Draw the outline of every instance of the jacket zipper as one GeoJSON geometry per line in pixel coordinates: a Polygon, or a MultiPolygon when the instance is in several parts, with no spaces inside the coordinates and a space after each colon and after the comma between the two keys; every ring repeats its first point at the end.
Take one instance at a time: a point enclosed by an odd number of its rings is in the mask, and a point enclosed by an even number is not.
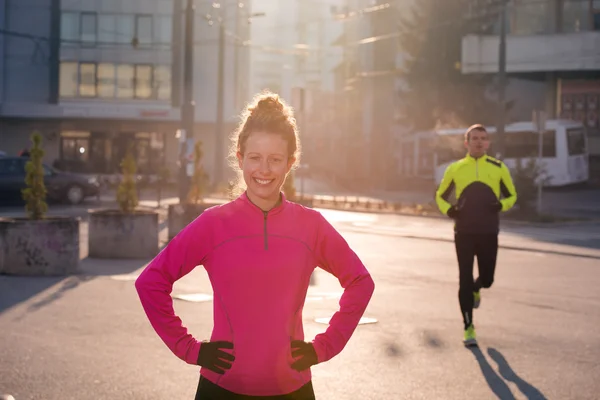
{"type": "Polygon", "coordinates": [[[267,250],[268,250],[268,240],[267,225],[267,221],[268,211],[263,211],[264,219],[264,249],[267,250]]]}
{"type": "Polygon", "coordinates": [[[479,180],[478,167],[478,163],[479,159],[476,159],[476,179],[479,180]]]}

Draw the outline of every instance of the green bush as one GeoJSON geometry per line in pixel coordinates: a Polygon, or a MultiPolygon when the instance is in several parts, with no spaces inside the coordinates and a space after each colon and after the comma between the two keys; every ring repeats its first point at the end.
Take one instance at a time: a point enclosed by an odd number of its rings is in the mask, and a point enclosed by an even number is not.
{"type": "Polygon", "coordinates": [[[36,220],[43,219],[48,209],[46,198],[47,191],[44,182],[44,170],[42,162],[45,153],[42,147],[42,137],[38,132],[34,132],[31,136],[33,146],[30,152],[30,157],[25,166],[26,172],[26,176],[25,181],[27,188],[22,190],[22,196],[26,203],[26,210],[30,219],[36,220]]]}
{"type": "Polygon", "coordinates": [[[135,175],[136,173],[136,162],[131,148],[129,148],[125,157],[121,162],[122,174],[123,176],[120,184],[117,190],[117,201],[122,212],[127,213],[132,213],[139,204],[136,187],[135,175]]]}
{"type": "Polygon", "coordinates": [[[194,147],[194,168],[193,175],[191,179],[191,185],[190,190],[188,194],[188,203],[198,204],[202,199],[206,192],[207,183],[208,177],[203,168],[202,163],[203,152],[202,147],[202,141],[197,141],[194,147]]]}

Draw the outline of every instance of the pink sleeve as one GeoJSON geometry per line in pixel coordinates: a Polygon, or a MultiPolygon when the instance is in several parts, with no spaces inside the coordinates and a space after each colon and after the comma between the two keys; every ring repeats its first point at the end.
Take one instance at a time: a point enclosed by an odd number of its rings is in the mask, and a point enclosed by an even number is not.
{"type": "Polygon", "coordinates": [[[200,343],[187,330],[183,325],[181,319],[175,314],[171,294],[174,282],[191,272],[196,266],[202,264],[211,247],[209,238],[210,234],[209,217],[205,211],[177,235],[148,265],[137,279],[135,285],[143,308],[152,326],[158,335],[175,355],[189,364],[196,365],[200,347],[200,343]]]}
{"type": "Polygon", "coordinates": [[[357,326],[360,319],[363,315],[374,291],[374,282],[369,273],[361,261],[345,240],[326,219],[319,214],[319,230],[316,247],[316,254],[318,265],[325,270],[337,277],[344,291],[339,303],[341,308],[334,314],[325,333],[317,335],[313,342],[319,362],[327,361],[340,353],[349,340],[357,326]]]}

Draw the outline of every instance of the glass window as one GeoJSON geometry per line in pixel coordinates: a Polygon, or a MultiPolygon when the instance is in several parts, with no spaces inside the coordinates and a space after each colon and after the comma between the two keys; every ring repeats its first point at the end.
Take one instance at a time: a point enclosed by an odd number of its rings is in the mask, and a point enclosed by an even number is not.
{"type": "Polygon", "coordinates": [[[154,69],[154,97],[160,100],[170,100],[171,96],[171,66],[156,66],[154,69]]]}
{"type": "Polygon", "coordinates": [[[79,14],[72,12],[63,12],[61,15],[61,40],[63,41],[62,45],[68,45],[72,46],[77,44],[80,40],[80,35],[79,14]]]}
{"type": "Polygon", "coordinates": [[[96,13],[82,13],[80,21],[81,21],[80,30],[81,28],[81,40],[84,45],[95,45],[97,38],[97,17],[96,13]]]}
{"type": "Polygon", "coordinates": [[[85,138],[75,138],[61,137],[61,152],[62,156],[61,159],[67,161],[82,161],[84,162],[88,160],[89,139],[85,138]]]}
{"type": "Polygon", "coordinates": [[[117,43],[125,43],[130,44],[134,37],[135,31],[135,21],[133,15],[118,15],[116,18],[116,37],[117,43]]]}
{"type": "Polygon", "coordinates": [[[552,18],[551,19],[553,5],[548,2],[544,2],[539,0],[520,0],[514,4],[514,16],[510,33],[516,35],[530,35],[542,33],[549,33],[552,28],[551,24],[552,18]]]}
{"type": "Polygon", "coordinates": [[[139,42],[140,46],[148,45],[152,45],[152,16],[142,15],[136,15],[136,36],[139,42]]]}
{"type": "MultiPolygon", "coordinates": [[[[505,135],[505,158],[521,158],[536,157],[539,151],[538,148],[539,133],[530,131],[528,132],[511,132],[505,135]]],[[[542,157],[556,157],[556,138],[555,131],[547,131],[543,133],[542,152],[542,157]]]]}
{"type": "Polygon", "coordinates": [[[152,97],[152,66],[146,65],[135,65],[135,97],[142,99],[148,99],[152,97]]]}
{"type": "Polygon", "coordinates": [[[567,130],[567,135],[568,155],[579,155],[585,153],[585,141],[584,130],[580,128],[572,128],[567,130]]]}
{"type": "Polygon", "coordinates": [[[563,6],[562,25],[562,31],[566,33],[585,31],[589,30],[589,3],[579,0],[564,0],[563,6]]]}
{"type": "Polygon", "coordinates": [[[597,31],[600,30],[600,10],[599,10],[593,14],[593,30],[597,31]]]}
{"type": "Polygon", "coordinates": [[[172,16],[155,16],[154,33],[154,43],[163,46],[170,46],[172,41],[172,16]]]}
{"type": "Polygon", "coordinates": [[[60,79],[59,83],[60,89],[60,97],[73,97],[77,96],[78,90],[78,63],[74,62],[61,62],[60,67],[60,79]]]}
{"type": "Polygon", "coordinates": [[[105,44],[116,43],[117,32],[116,21],[116,15],[99,15],[98,20],[98,34],[99,42],[105,44]]]}
{"type": "Polygon", "coordinates": [[[115,64],[103,63],[98,65],[97,78],[98,96],[105,98],[111,98],[115,97],[116,89],[116,81],[115,64]]]}
{"type": "Polygon", "coordinates": [[[90,63],[81,63],[80,68],[79,95],[85,97],[96,97],[96,64],[90,63]]]}
{"type": "Polygon", "coordinates": [[[122,64],[117,66],[117,97],[123,99],[132,99],[134,96],[134,69],[133,65],[122,64]]]}
{"type": "Polygon", "coordinates": [[[0,175],[21,175],[25,174],[25,164],[23,159],[14,158],[8,159],[0,160],[0,175]]]}

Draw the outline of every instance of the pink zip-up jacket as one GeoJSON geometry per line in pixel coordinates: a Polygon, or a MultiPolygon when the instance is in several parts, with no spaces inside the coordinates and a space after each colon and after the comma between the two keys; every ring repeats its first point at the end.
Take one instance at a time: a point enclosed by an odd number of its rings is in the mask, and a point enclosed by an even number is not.
{"type": "Polygon", "coordinates": [[[204,266],[211,282],[214,294],[214,326],[210,341],[233,341],[235,360],[223,376],[201,367],[201,374],[207,379],[225,389],[240,394],[260,396],[282,395],[295,391],[311,380],[311,370],[299,372],[292,369],[291,340],[304,340],[302,312],[312,271],[318,266],[336,276],[344,289],[339,311],[334,314],[326,331],[316,336],[313,342],[319,362],[327,361],[342,351],[353,333],[369,302],[374,290],[374,282],[362,262],[338,232],[316,211],[288,201],[283,197],[280,205],[267,212],[262,211],[243,194],[232,202],[206,210],[175,237],[144,270],[135,283],[142,305],[153,328],[175,355],[190,364],[196,365],[201,343],[190,334],[174,312],[171,294],[173,283],[199,265],[204,266]]]}

